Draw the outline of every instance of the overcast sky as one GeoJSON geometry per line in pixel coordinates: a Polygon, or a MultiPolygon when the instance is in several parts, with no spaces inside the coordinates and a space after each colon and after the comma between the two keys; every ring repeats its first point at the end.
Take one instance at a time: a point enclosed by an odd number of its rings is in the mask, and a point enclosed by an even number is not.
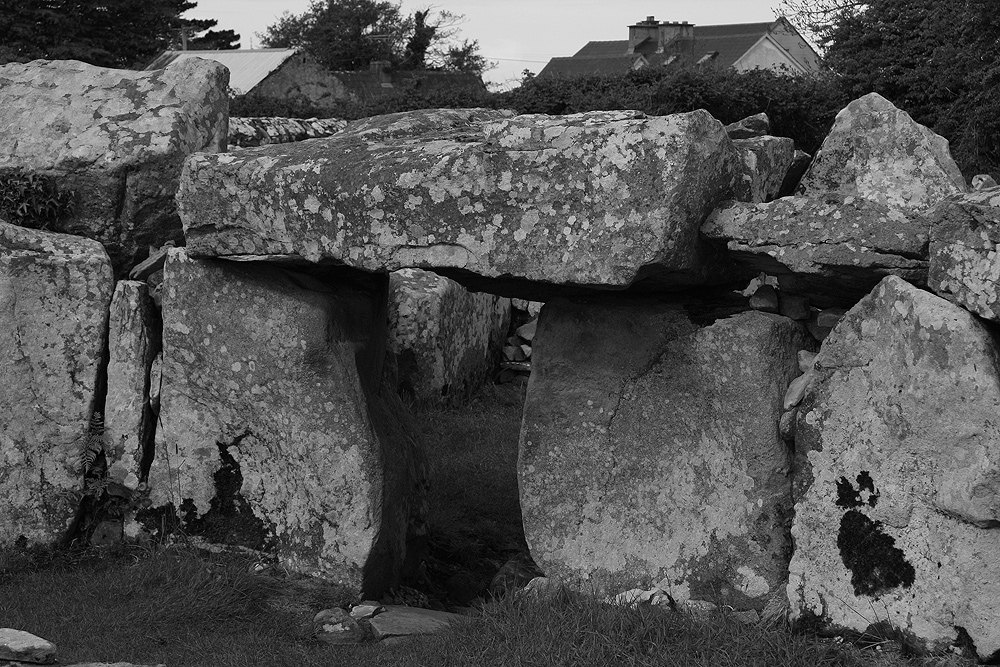
{"type": "MultiPolygon", "coordinates": [[[[486,74],[486,80],[502,84],[517,81],[522,70],[527,69],[537,73],[551,57],[572,55],[588,41],[627,39],[628,26],[651,15],[662,21],[685,21],[702,25],[770,21],[780,0],[430,0],[403,0],[401,4],[405,13],[430,7],[465,15],[465,21],[460,26],[461,38],[479,41],[482,54],[498,65],[486,74]]],[[[261,33],[286,10],[299,15],[309,7],[309,0],[198,0],[198,6],[184,15],[189,18],[215,18],[220,29],[232,29],[241,35],[241,48],[260,47],[256,33],[261,33]]]]}

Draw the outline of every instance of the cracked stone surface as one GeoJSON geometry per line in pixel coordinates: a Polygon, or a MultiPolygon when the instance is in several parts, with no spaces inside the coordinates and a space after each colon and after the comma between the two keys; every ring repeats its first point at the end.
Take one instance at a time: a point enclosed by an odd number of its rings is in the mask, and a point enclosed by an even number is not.
{"type": "Polygon", "coordinates": [[[167,69],[141,72],[100,68],[77,61],[34,61],[26,64],[10,63],[0,68],[0,168],[18,167],[58,176],[60,189],[76,191],[76,211],[60,230],[98,240],[106,247],[118,277],[145,257],[150,245],[159,246],[169,240],[182,241],[182,231],[174,200],[183,159],[192,153],[225,151],[228,119],[228,69],[215,61],[192,59],[171,64],[167,69]]]}
{"type": "Polygon", "coordinates": [[[913,214],[852,195],[829,193],[821,197],[792,196],[761,204],[732,203],[713,212],[701,229],[706,238],[724,242],[728,250],[738,263],[753,271],[777,275],[783,290],[811,295],[818,305],[852,305],[869,292],[885,275],[897,275],[917,284],[926,284],[928,235],[927,221],[913,214]]]}
{"type": "Polygon", "coordinates": [[[948,141],[912,119],[909,115],[876,93],[870,93],[852,102],[838,113],[833,126],[799,185],[796,194],[814,198],[834,191],[845,196],[854,196],[910,213],[927,210],[948,197],[967,192],[965,180],[950,154],[948,141]]]}
{"type": "Polygon", "coordinates": [[[389,350],[396,357],[397,386],[419,400],[437,402],[469,395],[479,387],[495,364],[509,328],[511,305],[509,299],[485,293],[472,293],[454,281],[430,272],[417,269],[403,269],[390,274],[389,319],[389,350]]]}
{"type": "Polygon", "coordinates": [[[797,351],[810,345],[803,326],[781,316],[750,311],[703,326],[692,321],[684,307],[659,300],[620,297],[613,300],[554,300],[543,307],[533,345],[533,370],[528,386],[520,444],[519,479],[525,532],[532,556],[546,574],[587,590],[610,593],[656,585],[679,602],[695,599],[722,601],[738,608],[759,608],[784,585],[789,548],[788,527],[791,506],[790,455],[777,430],[785,388],[798,372],[797,351]]]}
{"type": "Polygon", "coordinates": [[[207,539],[225,542],[262,537],[261,546],[274,552],[287,568],[337,581],[361,595],[377,596],[397,583],[404,558],[407,529],[423,509],[420,487],[423,471],[416,446],[404,427],[406,412],[392,388],[379,385],[385,356],[387,277],[366,275],[363,282],[346,275],[319,277],[272,266],[188,258],[183,249],[171,249],[164,269],[161,422],[149,483],[154,506],[179,508],[187,521],[212,526],[213,517],[223,513],[222,525],[245,525],[247,534],[206,534],[207,539]]]}
{"type": "Polygon", "coordinates": [[[928,284],[939,295],[986,319],[1000,320],[1000,188],[991,188],[950,199],[937,207],[930,213],[930,266],[928,284]]]}
{"type": "Polygon", "coordinates": [[[792,532],[795,543],[787,591],[794,617],[815,614],[833,626],[861,630],[881,620],[940,649],[956,638],[957,628],[965,629],[984,658],[1000,648],[1000,475],[1000,368],[995,340],[973,315],[941,298],[890,275],[843,317],[827,338],[813,364],[817,374],[798,411],[796,430],[795,519],[792,532]]]}
{"type": "Polygon", "coordinates": [[[30,543],[53,543],[64,535],[77,509],[76,493],[82,489],[83,473],[82,456],[92,415],[113,286],[110,263],[104,249],[94,241],[66,235],[42,232],[0,222],[0,338],[4,352],[0,357],[0,461],[0,493],[6,508],[0,512],[0,545],[9,545],[22,536],[30,543]]]}
{"type": "Polygon", "coordinates": [[[560,290],[624,289],[643,277],[665,287],[727,280],[724,259],[700,241],[697,228],[719,200],[746,193],[743,162],[720,123],[703,111],[652,118],[636,112],[594,112],[560,117],[538,116],[479,110],[419,111],[361,121],[330,138],[243,150],[237,153],[193,156],[185,163],[178,202],[191,255],[334,263],[375,271],[430,267],[474,288],[539,301],[560,290]]]}
{"type": "Polygon", "coordinates": [[[106,454],[109,478],[134,489],[139,480],[145,447],[152,444],[154,416],[148,405],[151,365],[160,347],[159,317],[149,296],[145,282],[131,281],[119,281],[116,285],[111,304],[109,322],[109,352],[107,388],[104,415],[106,454]]]}

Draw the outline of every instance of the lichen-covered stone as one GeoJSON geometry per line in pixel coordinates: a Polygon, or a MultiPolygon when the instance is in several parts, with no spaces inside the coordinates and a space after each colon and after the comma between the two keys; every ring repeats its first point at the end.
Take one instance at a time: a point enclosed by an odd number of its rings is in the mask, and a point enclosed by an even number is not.
{"type": "Polygon", "coordinates": [[[109,478],[132,488],[139,480],[143,455],[152,444],[152,437],[155,426],[153,413],[149,405],[150,367],[160,347],[159,317],[149,296],[145,282],[119,281],[116,285],[110,309],[108,345],[107,395],[104,414],[106,457],[109,478]]]}
{"type": "Polygon", "coordinates": [[[787,592],[795,618],[815,614],[832,625],[861,631],[880,621],[940,648],[955,640],[961,627],[984,657],[1000,649],[1000,500],[1000,374],[996,344],[987,330],[967,311],[895,277],[887,277],[848,313],[826,339],[814,363],[816,376],[798,412],[796,434],[795,518],[792,532],[795,543],[787,592]]]}
{"type": "Polygon", "coordinates": [[[717,202],[742,189],[743,166],[721,124],[704,111],[650,118],[636,112],[596,112],[560,117],[538,116],[497,117],[498,112],[471,114],[467,122],[453,111],[442,121],[433,121],[441,110],[394,115],[389,123],[371,120],[325,139],[251,149],[230,154],[192,156],[186,163],[178,199],[191,256],[235,256],[332,262],[375,271],[413,267],[451,269],[450,276],[462,282],[480,275],[492,292],[535,299],[545,286],[624,288],[644,277],[666,286],[721,281],[727,277],[698,237],[698,227],[717,202]]]}
{"type": "Polygon", "coordinates": [[[534,560],[547,575],[602,594],[656,585],[680,603],[690,599],[719,600],[740,608],[759,608],[784,585],[790,545],[788,535],[791,501],[789,453],[777,430],[785,387],[798,372],[796,352],[810,344],[802,326],[781,316],[749,311],[702,327],[691,321],[683,307],[656,300],[620,299],[610,302],[549,301],[543,308],[535,338],[520,444],[519,479],[525,534],[534,560]]]}
{"type": "Polygon", "coordinates": [[[752,202],[762,202],[771,201],[777,196],[786,175],[792,164],[795,154],[794,141],[786,137],[764,136],[737,140],[733,142],[744,163],[745,169],[744,182],[750,193],[748,200],[752,202]]]}
{"type": "Polygon", "coordinates": [[[339,119],[306,119],[275,117],[260,117],[240,118],[230,117],[228,128],[228,147],[251,147],[270,144],[283,143],[330,136],[344,129],[348,123],[339,119]]]}
{"type": "Polygon", "coordinates": [[[1000,320],[1000,189],[995,188],[971,193],[945,201],[930,213],[930,264],[928,284],[938,294],[982,317],[993,320],[1000,320]]]}
{"type": "Polygon", "coordinates": [[[706,238],[726,242],[728,250],[740,265],[752,271],[777,275],[782,288],[815,296],[818,303],[854,303],[866,294],[886,275],[897,275],[917,284],[926,284],[928,234],[926,221],[903,210],[854,196],[830,193],[821,198],[799,196],[787,197],[763,204],[732,203],[713,212],[701,229],[706,238]]]}
{"type": "Polygon", "coordinates": [[[228,113],[228,69],[214,61],[187,58],[160,70],[139,72],[101,68],[76,61],[35,61],[25,64],[13,63],[0,67],[0,168],[18,167],[56,176],[61,190],[76,192],[75,211],[60,230],[100,240],[111,256],[116,275],[124,275],[132,265],[144,258],[149,246],[183,238],[174,200],[183,159],[196,151],[225,151],[228,113]]]}
{"type": "Polygon", "coordinates": [[[0,661],[13,661],[18,663],[22,662],[36,664],[51,664],[55,662],[56,652],[55,644],[27,632],[9,628],[0,628],[0,661]]]}
{"type": "Polygon", "coordinates": [[[390,274],[389,322],[389,350],[396,358],[398,388],[420,400],[439,402],[448,398],[467,396],[481,385],[490,369],[495,365],[510,323],[510,299],[484,293],[472,293],[450,279],[420,269],[404,269],[390,274]]]}
{"type": "Polygon", "coordinates": [[[188,258],[181,248],[168,252],[163,293],[163,374],[156,454],[149,476],[153,506],[180,511],[189,529],[213,541],[231,542],[273,551],[287,568],[339,581],[358,595],[378,596],[399,582],[408,525],[420,508],[418,451],[404,427],[405,411],[393,389],[380,386],[387,334],[387,276],[366,276],[362,283],[346,275],[318,277],[274,267],[188,258]]]}
{"type": "Polygon", "coordinates": [[[95,394],[106,332],[113,281],[107,255],[99,243],[86,239],[28,229],[0,222],[0,359],[0,491],[4,506],[0,513],[0,546],[11,544],[22,536],[30,543],[51,543],[63,537],[75,514],[83,479],[83,456],[95,402],[95,394]]]}
{"type": "Polygon", "coordinates": [[[910,116],[876,93],[870,93],[852,102],[839,112],[832,128],[799,185],[797,194],[814,197],[833,192],[848,196],[855,196],[896,209],[912,212],[928,209],[948,197],[968,190],[963,177],[950,154],[947,140],[912,120],[910,116]]]}

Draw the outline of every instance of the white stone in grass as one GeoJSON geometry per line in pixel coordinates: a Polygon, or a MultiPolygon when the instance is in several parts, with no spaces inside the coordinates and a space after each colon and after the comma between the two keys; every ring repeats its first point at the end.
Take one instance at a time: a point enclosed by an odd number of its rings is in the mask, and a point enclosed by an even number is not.
{"type": "Polygon", "coordinates": [[[24,631],[7,628],[0,628],[0,660],[4,660],[44,664],[50,664],[55,662],[56,646],[51,642],[24,631]]]}

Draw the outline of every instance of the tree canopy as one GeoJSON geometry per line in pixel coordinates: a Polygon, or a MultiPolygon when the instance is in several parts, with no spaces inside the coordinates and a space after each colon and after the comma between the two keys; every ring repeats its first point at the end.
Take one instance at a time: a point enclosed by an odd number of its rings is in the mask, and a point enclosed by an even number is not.
{"type": "Polygon", "coordinates": [[[810,4],[816,9],[826,10],[826,14],[813,14],[812,28],[823,46],[825,63],[839,75],[841,86],[852,99],[876,91],[912,115],[914,119],[950,139],[953,153],[969,168],[979,171],[994,171],[1000,164],[1000,102],[992,92],[1000,79],[1000,19],[995,0],[868,0],[864,2],[845,0],[826,0],[810,4]]]}
{"type": "Polygon", "coordinates": [[[0,0],[0,63],[15,61],[25,62],[34,59],[74,59],[105,67],[126,68],[142,68],[163,49],[180,46],[182,28],[188,34],[188,48],[238,48],[239,35],[230,30],[215,31],[216,20],[198,20],[181,18],[181,14],[195,7],[197,3],[189,0],[0,0]]]}
{"type": "Polygon", "coordinates": [[[480,54],[477,40],[457,42],[457,26],[463,17],[444,11],[420,10],[410,16],[403,14],[400,4],[387,0],[312,0],[309,9],[299,16],[286,12],[259,37],[266,47],[301,48],[330,70],[351,71],[367,68],[372,61],[383,61],[402,69],[434,69],[483,73],[491,64],[480,54]]]}

